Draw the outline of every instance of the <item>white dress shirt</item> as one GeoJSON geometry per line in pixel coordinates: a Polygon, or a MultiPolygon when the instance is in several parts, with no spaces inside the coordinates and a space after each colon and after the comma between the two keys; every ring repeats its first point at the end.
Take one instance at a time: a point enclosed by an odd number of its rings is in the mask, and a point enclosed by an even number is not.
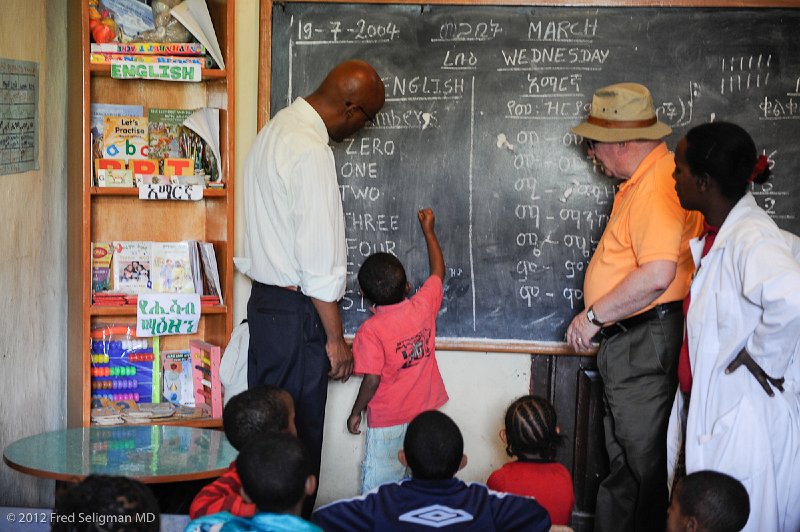
{"type": "Polygon", "coordinates": [[[346,247],[343,211],[339,192],[333,153],[328,145],[329,137],[321,116],[302,98],[297,98],[292,104],[278,113],[257,135],[244,168],[245,261],[236,261],[243,273],[264,284],[280,286],[299,286],[304,294],[327,302],[338,301],[344,295],[346,278],[346,247]]]}

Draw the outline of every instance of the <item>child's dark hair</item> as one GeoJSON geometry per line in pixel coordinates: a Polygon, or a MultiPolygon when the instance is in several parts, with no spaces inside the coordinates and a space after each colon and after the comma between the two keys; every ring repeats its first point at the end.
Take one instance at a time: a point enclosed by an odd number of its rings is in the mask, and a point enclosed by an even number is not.
{"type": "Polygon", "coordinates": [[[750,182],[764,183],[770,178],[770,170],[768,165],[753,176],[754,170],[758,156],[754,142],[750,135],[738,125],[726,122],[712,122],[693,127],[686,135],[686,159],[692,174],[698,176],[707,175],[717,183],[723,196],[733,200],[738,200],[744,195],[750,182]]]}
{"type": "Polygon", "coordinates": [[[396,256],[381,252],[370,255],[364,262],[358,272],[359,285],[364,296],[375,305],[389,305],[401,302],[405,298],[407,281],[406,275],[403,265],[396,256]]]}
{"type": "Polygon", "coordinates": [[[551,403],[542,397],[531,395],[526,395],[515,400],[508,408],[505,415],[505,427],[507,443],[506,451],[509,456],[524,456],[529,457],[535,455],[546,460],[554,460],[558,448],[562,443],[564,438],[557,433],[557,418],[555,409],[551,403]]]}
{"type": "Polygon", "coordinates": [[[463,437],[458,427],[452,419],[441,412],[432,410],[423,412],[415,417],[409,425],[404,439],[403,448],[408,465],[414,478],[426,480],[442,480],[452,478],[459,469],[463,454],[463,437]]]}
{"type": "Polygon", "coordinates": [[[726,474],[714,471],[706,470],[692,473],[681,479],[672,496],[677,496],[681,513],[686,517],[694,517],[702,529],[708,532],[738,532],[746,525],[750,512],[749,495],[740,481],[726,474]]]}
{"type": "Polygon", "coordinates": [[[118,532],[158,532],[160,528],[159,506],[151,490],[141,482],[127,477],[98,475],[90,475],[82,481],[58,493],[56,497],[54,512],[61,519],[54,519],[51,530],[58,531],[91,532],[95,531],[118,532]],[[80,519],[81,515],[87,516],[92,514],[103,517],[105,521],[80,519]]]}
{"type": "Polygon", "coordinates": [[[236,466],[244,491],[257,507],[260,512],[285,513],[304,498],[307,477],[312,474],[310,462],[301,442],[293,434],[272,432],[261,434],[247,442],[237,457],[236,466]]]}
{"type": "Polygon", "coordinates": [[[223,413],[223,423],[224,431],[228,440],[233,447],[240,450],[251,436],[258,433],[270,431],[280,432],[289,429],[289,410],[286,402],[287,392],[274,385],[263,384],[251,388],[232,397],[225,406],[223,413]]]}

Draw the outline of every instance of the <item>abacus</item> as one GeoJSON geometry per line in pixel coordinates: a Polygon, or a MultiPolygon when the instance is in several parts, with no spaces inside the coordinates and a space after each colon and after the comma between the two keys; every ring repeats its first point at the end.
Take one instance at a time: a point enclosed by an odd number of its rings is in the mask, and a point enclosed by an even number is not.
{"type": "Polygon", "coordinates": [[[91,331],[91,388],[93,401],[105,398],[115,401],[132,400],[138,402],[152,402],[153,396],[152,389],[154,352],[147,339],[135,337],[135,327],[124,325],[105,325],[91,331]]]}
{"type": "Polygon", "coordinates": [[[219,370],[221,354],[221,347],[198,340],[193,340],[189,342],[192,355],[192,370],[195,400],[195,406],[203,409],[205,413],[213,418],[221,418],[223,408],[221,384],[219,378],[219,370]]]}

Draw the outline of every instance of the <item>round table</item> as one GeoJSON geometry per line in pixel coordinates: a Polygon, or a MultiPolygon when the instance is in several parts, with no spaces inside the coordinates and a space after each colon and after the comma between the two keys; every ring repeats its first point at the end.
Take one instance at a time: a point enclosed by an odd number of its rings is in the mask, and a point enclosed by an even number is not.
{"type": "Polygon", "coordinates": [[[222,430],[166,425],[125,425],[109,427],[96,426],[52,431],[21,439],[6,447],[3,454],[4,461],[12,468],[34,476],[64,481],[79,481],[91,474],[123,476],[134,478],[144,483],[159,483],[180,482],[218,477],[225,472],[238,453],[228,442],[222,430]]]}

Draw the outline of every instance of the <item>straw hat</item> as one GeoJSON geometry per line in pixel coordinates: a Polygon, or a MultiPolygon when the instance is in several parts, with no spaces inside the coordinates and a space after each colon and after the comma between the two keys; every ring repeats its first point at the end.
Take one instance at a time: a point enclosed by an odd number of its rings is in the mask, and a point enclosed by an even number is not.
{"type": "Polygon", "coordinates": [[[586,138],[602,142],[621,142],[633,140],[658,140],[672,133],[671,128],[657,119],[650,92],[645,86],[635,83],[619,83],[600,88],[594,93],[591,109],[587,121],[571,129],[571,131],[586,138]]]}

